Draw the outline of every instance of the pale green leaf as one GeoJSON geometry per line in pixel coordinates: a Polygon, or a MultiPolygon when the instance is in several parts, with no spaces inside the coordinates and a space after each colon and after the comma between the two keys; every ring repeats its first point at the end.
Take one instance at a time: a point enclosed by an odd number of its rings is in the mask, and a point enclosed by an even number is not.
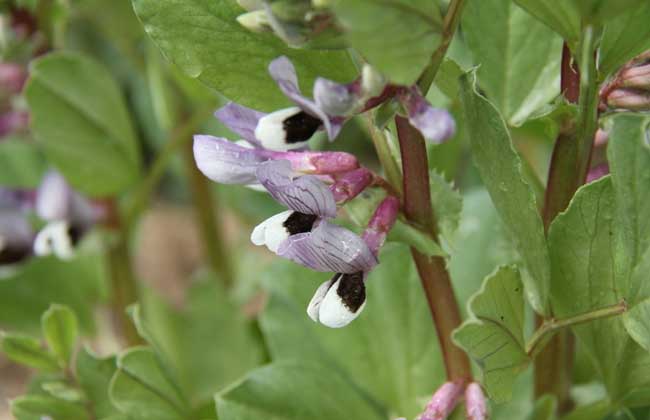
{"type": "Polygon", "coordinates": [[[87,195],[96,196],[114,195],[126,189],[136,181],[139,171],[139,149],[127,108],[118,86],[109,72],[98,63],[81,55],[67,52],[50,53],[32,63],[30,78],[25,91],[31,114],[33,131],[49,161],[60,170],[72,185],[87,195]]]}
{"type": "Polygon", "coordinates": [[[453,334],[454,341],[469,354],[481,369],[483,377],[482,382],[491,398],[497,402],[507,401],[511,397],[513,385],[517,375],[525,369],[531,360],[525,351],[524,336],[524,309],[523,288],[518,270],[513,266],[504,266],[486,278],[481,288],[472,298],[469,303],[470,318],[461,325],[453,334]]]}
{"type": "Polygon", "coordinates": [[[573,0],[514,0],[518,5],[562,36],[570,45],[576,46],[579,40],[581,32],[581,19],[580,12],[573,0]]]}
{"type": "Polygon", "coordinates": [[[237,16],[246,12],[232,0],[189,0],[181,2],[177,0],[132,0],[136,13],[144,25],[145,30],[167,57],[190,76],[200,80],[232,100],[254,108],[269,111],[288,103],[266,71],[271,60],[283,55],[289,57],[295,65],[304,90],[308,92],[315,77],[321,76],[344,82],[354,78],[354,68],[346,53],[337,51],[312,51],[289,48],[279,39],[272,34],[256,34],[241,26],[236,20],[237,16]]]}
{"type": "Polygon", "coordinates": [[[230,390],[216,397],[219,420],[257,420],[262,419],[285,420],[321,420],[344,419],[383,420],[387,416],[373,404],[362,392],[337,371],[322,365],[291,361],[275,363],[252,372],[241,383],[230,390]]]}
{"type": "Polygon", "coordinates": [[[82,392],[78,389],[62,380],[58,380],[56,381],[52,381],[44,382],[41,386],[41,388],[53,397],[58,399],[67,401],[72,402],[81,402],[84,400],[84,396],[82,392]]]}
{"type": "Polygon", "coordinates": [[[546,104],[560,93],[560,64],[562,52],[562,38],[517,6],[510,0],[469,1],[463,15],[463,32],[467,43],[473,54],[475,63],[479,66],[477,73],[479,84],[491,101],[511,125],[520,125],[536,110],[546,104]]]}
{"type": "Polygon", "coordinates": [[[87,398],[93,405],[93,410],[97,418],[103,418],[116,414],[117,410],[110,401],[108,392],[111,379],[117,369],[116,357],[112,356],[104,358],[99,358],[90,352],[88,348],[84,348],[79,351],[76,360],[76,375],[80,386],[87,398]]]}
{"type": "Polygon", "coordinates": [[[74,403],[49,396],[39,395],[27,395],[17,398],[11,402],[11,411],[16,420],[41,420],[45,419],[58,420],[89,420],[90,418],[86,412],[83,405],[79,403],[74,403]]]}
{"type": "Polygon", "coordinates": [[[187,418],[189,410],[183,397],[178,390],[177,386],[156,357],[153,351],[147,348],[138,347],[129,350],[119,356],[117,363],[118,369],[111,382],[109,392],[112,402],[119,410],[132,416],[134,420],[183,420],[187,418]]]}
{"type": "Polygon", "coordinates": [[[440,234],[449,240],[454,234],[458,226],[463,205],[463,201],[459,192],[454,189],[453,185],[446,180],[444,176],[434,171],[430,171],[430,190],[432,205],[440,234]]]}
{"type": "Polygon", "coordinates": [[[421,0],[414,1],[400,0],[375,1],[371,0],[341,0],[334,3],[334,9],[339,20],[346,31],[347,38],[352,46],[371,64],[395,83],[405,85],[414,84],[430,60],[432,55],[440,43],[441,22],[436,2],[421,0]]]}
{"type": "Polygon", "coordinates": [[[0,185],[15,188],[23,188],[30,189],[38,186],[46,169],[46,163],[42,154],[34,143],[22,138],[5,138],[0,143],[0,177],[0,185]]]}
{"type": "Polygon", "coordinates": [[[506,125],[493,105],[475,91],[471,73],[465,75],[461,80],[461,99],[467,124],[467,129],[472,145],[474,161],[478,168],[484,183],[502,219],[511,233],[530,276],[523,276],[527,299],[538,313],[546,313],[548,309],[547,299],[550,279],[548,251],[544,234],[544,230],[533,190],[524,179],[521,160],[514,148],[506,125]]]}
{"type": "MultiPolygon", "coordinates": [[[[394,418],[402,416],[412,418],[422,410],[423,404],[444,378],[444,369],[441,363],[441,357],[430,314],[417,274],[407,247],[389,244],[380,255],[381,264],[371,272],[366,282],[367,303],[360,317],[344,328],[334,330],[313,322],[306,314],[307,305],[317,287],[332,275],[317,274],[306,269],[280,262],[272,270],[266,270],[266,280],[272,291],[271,298],[261,318],[261,327],[273,360],[289,360],[314,361],[327,364],[331,370],[343,372],[373,398],[386,406],[394,418]]],[[[299,390],[294,398],[302,398],[299,390]]]]}
{"type": "Polygon", "coordinates": [[[48,372],[55,372],[59,370],[59,365],[55,356],[47,351],[41,344],[39,340],[31,337],[20,335],[8,334],[1,337],[1,350],[10,360],[30,367],[36,369],[48,372]]]}
{"type": "Polygon", "coordinates": [[[53,304],[43,315],[41,321],[43,334],[50,348],[64,365],[68,364],[74,351],[78,334],[78,322],[75,313],[69,308],[63,305],[53,304]]]}
{"type": "Polygon", "coordinates": [[[555,420],[557,417],[557,399],[553,396],[548,394],[543,396],[535,402],[534,408],[532,413],[528,416],[527,420],[555,420]]]}
{"type": "Polygon", "coordinates": [[[631,8],[624,14],[609,22],[605,27],[599,51],[599,70],[602,76],[607,76],[611,74],[628,61],[644,51],[650,49],[650,25],[648,25],[648,16],[650,16],[650,2],[646,2],[638,7],[631,8]]]}

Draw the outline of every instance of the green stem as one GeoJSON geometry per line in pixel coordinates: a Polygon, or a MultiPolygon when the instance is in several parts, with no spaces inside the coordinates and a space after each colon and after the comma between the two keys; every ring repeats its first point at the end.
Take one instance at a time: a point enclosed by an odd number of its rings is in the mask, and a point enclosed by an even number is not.
{"type": "Polygon", "coordinates": [[[388,140],[384,134],[374,125],[373,120],[372,112],[365,112],[365,118],[366,124],[372,140],[381,165],[384,170],[387,179],[393,189],[401,194],[402,177],[401,170],[392,153],[388,144],[388,140]]]}
{"type": "Polygon", "coordinates": [[[203,243],[203,251],[212,271],[217,274],[225,286],[229,287],[233,280],[232,269],[229,256],[227,254],[221,227],[217,222],[215,218],[215,201],[208,180],[197,168],[194,158],[192,144],[190,142],[185,148],[184,158],[189,178],[189,184],[193,200],[197,223],[203,243]]]}
{"type": "Polygon", "coordinates": [[[131,202],[125,219],[125,223],[130,229],[134,226],[141,212],[148,204],[150,198],[163,175],[172,158],[176,154],[177,150],[187,143],[191,143],[192,135],[196,130],[197,126],[208,118],[214,108],[211,106],[193,114],[193,116],[175,130],[156,157],[145,178],[138,187],[131,202]]]}
{"type": "Polygon", "coordinates": [[[618,315],[627,312],[627,302],[623,301],[617,304],[584,313],[563,319],[551,319],[544,321],[531,337],[526,346],[526,353],[533,357],[540,351],[546,341],[550,336],[563,329],[572,326],[618,315]]]}
{"type": "MultiPolygon", "coordinates": [[[[452,342],[452,333],[461,323],[461,316],[444,258],[440,257],[429,257],[412,248],[411,250],[435,325],[442,352],[448,380],[470,381],[472,377],[470,363],[466,353],[452,342]]],[[[396,116],[396,124],[402,157],[403,171],[404,213],[408,220],[421,226],[435,238],[437,238],[437,227],[430,194],[428,162],[424,140],[419,132],[404,117],[396,116]]]]}
{"type": "Polygon", "coordinates": [[[431,62],[425,70],[418,81],[418,85],[424,94],[426,94],[434,80],[436,75],[456,32],[465,3],[465,0],[451,0],[444,19],[441,37],[441,41],[438,47],[432,56],[431,62]]]}

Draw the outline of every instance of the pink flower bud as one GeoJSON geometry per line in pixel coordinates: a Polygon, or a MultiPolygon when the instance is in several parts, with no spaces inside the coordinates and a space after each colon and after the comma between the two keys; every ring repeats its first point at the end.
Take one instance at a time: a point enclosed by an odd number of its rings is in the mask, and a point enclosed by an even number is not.
{"type": "Polygon", "coordinates": [[[10,111],[0,116],[0,137],[10,134],[17,131],[22,131],[26,129],[28,125],[29,121],[29,114],[25,112],[21,111],[10,111]]]}
{"type": "Polygon", "coordinates": [[[388,196],[378,206],[370,220],[367,227],[362,236],[365,242],[376,256],[384,242],[388,233],[394,224],[399,213],[399,208],[400,204],[398,199],[392,196],[388,196]]]}
{"type": "Polygon", "coordinates": [[[24,67],[15,63],[0,63],[0,94],[9,96],[20,93],[27,78],[27,73],[24,67]]]}
{"type": "Polygon", "coordinates": [[[351,200],[369,186],[373,179],[373,175],[367,168],[361,168],[348,172],[336,180],[334,184],[330,188],[334,196],[335,201],[338,203],[342,203],[351,200]]]}
{"type": "Polygon", "coordinates": [[[650,64],[633,67],[628,67],[621,71],[619,75],[620,87],[635,88],[646,90],[650,90],[650,64]]]}
{"type": "Polygon", "coordinates": [[[445,382],[435,393],[426,408],[424,413],[419,416],[416,420],[443,420],[448,417],[457,405],[463,391],[464,387],[462,382],[445,382]]]}
{"type": "Polygon", "coordinates": [[[605,162],[597,165],[590,169],[587,175],[586,182],[589,183],[597,180],[610,173],[609,166],[607,162],[605,162]]]}
{"type": "Polygon", "coordinates": [[[609,139],[609,135],[605,130],[599,129],[598,129],[595,135],[594,143],[594,147],[602,147],[606,145],[607,145],[609,139]]]}
{"type": "Polygon", "coordinates": [[[615,89],[607,95],[607,105],[613,108],[617,108],[638,111],[650,110],[650,92],[647,92],[634,89],[615,89]]]}
{"type": "Polygon", "coordinates": [[[469,420],[487,420],[487,412],[486,399],[480,385],[474,382],[468,385],[465,391],[466,417],[469,420]]]}

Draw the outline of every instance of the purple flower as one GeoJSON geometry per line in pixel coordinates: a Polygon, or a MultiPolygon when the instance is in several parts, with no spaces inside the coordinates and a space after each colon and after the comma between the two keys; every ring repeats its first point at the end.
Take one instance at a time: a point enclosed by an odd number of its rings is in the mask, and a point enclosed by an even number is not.
{"type": "Polygon", "coordinates": [[[45,227],[38,232],[34,241],[33,248],[35,254],[39,256],[54,255],[61,259],[71,259],[74,255],[74,247],[83,235],[101,216],[100,212],[88,201],[72,189],[58,172],[50,171],[44,177],[37,191],[35,207],[37,215],[47,223],[45,227]]]}
{"type": "Polygon", "coordinates": [[[317,290],[308,306],[307,313],[315,321],[332,328],[344,327],[359,316],[365,306],[366,293],[365,282],[368,274],[378,263],[377,254],[396,218],[399,210],[399,201],[393,197],[388,197],[379,205],[362,237],[344,228],[323,221],[310,232],[294,235],[283,242],[278,251],[279,255],[318,271],[329,271],[337,273],[330,280],[323,283],[317,290]]]}
{"type": "Polygon", "coordinates": [[[425,139],[434,144],[439,144],[452,137],[455,133],[456,128],[455,122],[447,110],[432,107],[424,97],[416,86],[410,88],[405,89],[399,94],[399,98],[407,112],[410,124],[419,130],[425,139]]]}

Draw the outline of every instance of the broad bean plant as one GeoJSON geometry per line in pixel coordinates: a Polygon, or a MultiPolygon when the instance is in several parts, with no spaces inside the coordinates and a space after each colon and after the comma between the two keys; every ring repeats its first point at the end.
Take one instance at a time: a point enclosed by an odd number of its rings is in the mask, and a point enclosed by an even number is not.
{"type": "Polygon", "coordinates": [[[460,419],[549,420],[650,419],[650,1],[639,0],[0,0],[0,348],[1,388],[12,385],[7,407],[0,405],[0,417],[21,420],[427,420],[460,419]],[[161,216],[161,206],[177,208],[181,217],[161,216]]]}

